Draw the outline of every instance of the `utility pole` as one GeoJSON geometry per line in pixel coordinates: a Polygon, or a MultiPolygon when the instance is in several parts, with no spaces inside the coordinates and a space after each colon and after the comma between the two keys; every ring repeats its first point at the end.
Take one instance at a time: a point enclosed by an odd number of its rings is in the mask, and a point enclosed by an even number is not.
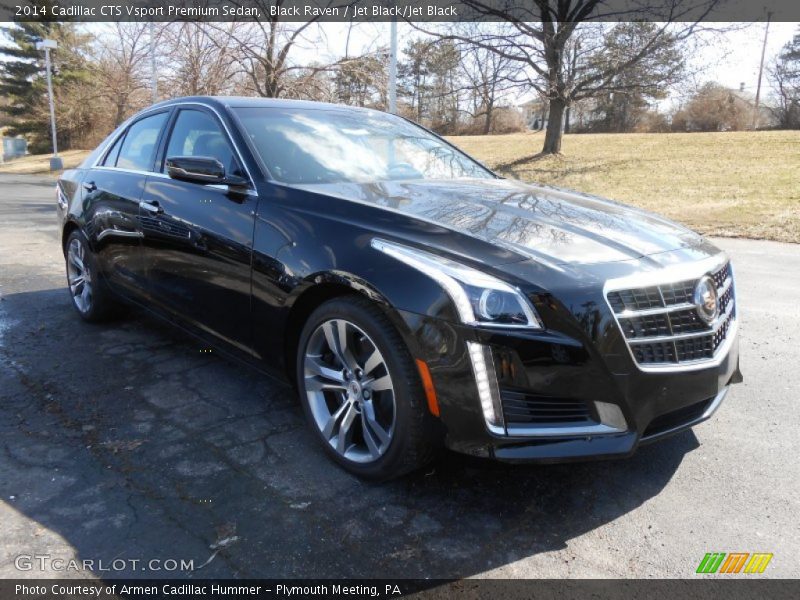
{"type": "Polygon", "coordinates": [[[58,47],[56,40],[45,39],[35,45],[38,50],[44,50],[45,54],[45,64],[49,103],[53,156],[50,160],[50,171],[62,170],[64,164],[58,155],[57,142],[57,138],[52,81],[51,68],[50,49],[54,50],[58,47]]]}
{"type": "Polygon", "coordinates": [[[770,23],[772,12],[767,12],[767,18],[761,55],[759,73],[754,105],[752,130],[756,130],[758,125],[759,106],[764,64],[766,50],[770,23]]]}
{"type": "Polygon", "coordinates": [[[155,23],[152,20],[149,25],[150,43],[151,88],[152,96],[152,102],[155,103],[158,101],[158,87],[157,80],[156,57],[155,23]]]}
{"type": "Polygon", "coordinates": [[[397,75],[397,24],[396,17],[392,17],[390,39],[390,56],[388,92],[389,92],[389,112],[393,114],[397,113],[396,83],[397,75]]]}

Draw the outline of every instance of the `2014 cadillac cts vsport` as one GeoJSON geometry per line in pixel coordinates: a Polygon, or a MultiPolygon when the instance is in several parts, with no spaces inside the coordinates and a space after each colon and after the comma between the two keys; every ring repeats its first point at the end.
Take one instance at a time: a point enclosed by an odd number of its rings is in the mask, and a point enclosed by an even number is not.
{"type": "Polygon", "coordinates": [[[704,421],[719,407],[731,384],[740,381],[733,268],[725,254],[695,233],[652,214],[579,193],[502,179],[433,133],[401,118],[371,110],[304,102],[241,98],[183,98],[154,105],[123,124],[76,169],[65,172],[56,187],[69,289],[76,310],[88,322],[110,317],[122,301],[136,304],[295,383],[311,427],[330,456],[349,471],[375,480],[396,476],[423,464],[438,446],[506,461],[542,461],[629,455],[641,444],[704,421]]]}

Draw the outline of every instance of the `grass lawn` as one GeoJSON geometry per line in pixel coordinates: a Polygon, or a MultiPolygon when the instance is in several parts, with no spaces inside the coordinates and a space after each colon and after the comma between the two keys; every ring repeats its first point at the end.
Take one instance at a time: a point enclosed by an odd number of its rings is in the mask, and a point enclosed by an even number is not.
{"type": "MultiPolygon", "coordinates": [[[[0,173],[29,174],[49,174],[49,162],[51,154],[45,155],[30,155],[19,158],[0,165],[0,173]]],[[[89,152],[84,150],[70,150],[59,154],[64,164],[65,168],[72,168],[78,166],[83,160],[89,152]]]]}
{"type": "Polygon", "coordinates": [[[680,134],[616,134],[566,135],[563,144],[563,157],[530,158],[541,149],[543,133],[528,133],[486,137],[464,136],[450,138],[453,143],[506,176],[571,188],[632,204],[667,216],[705,234],[800,242],[800,131],[680,134]]]}
{"type": "MultiPolygon", "coordinates": [[[[533,157],[541,149],[543,133],[527,133],[496,136],[462,136],[449,138],[458,146],[506,176],[567,187],[629,203],[667,216],[707,235],[756,238],[800,243],[800,131],[772,132],[749,132],[674,134],[601,134],[564,136],[563,156],[543,158],[533,157]]],[[[50,155],[25,157],[0,166],[0,173],[48,173],[50,155]]],[[[76,165],[86,156],[86,151],[67,151],[61,155],[68,168],[76,165]]]]}

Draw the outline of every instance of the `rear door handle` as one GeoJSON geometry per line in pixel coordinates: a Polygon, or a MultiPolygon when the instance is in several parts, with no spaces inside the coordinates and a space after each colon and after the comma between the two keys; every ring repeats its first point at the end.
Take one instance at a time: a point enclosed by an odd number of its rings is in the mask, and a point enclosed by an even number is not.
{"type": "Polygon", "coordinates": [[[139,204],[140,208],[151,213],[156,214],[162,213],[164,212],[157,201],[148,202],[144,201],[140,201],[139,204]]]}
{"type": "Polygon", "coordinates": [[[91,192],[96,191],[97,187],[94,181],[90,181],[92,182],[83,182],[83,186],[86,191],[91,192]]]}

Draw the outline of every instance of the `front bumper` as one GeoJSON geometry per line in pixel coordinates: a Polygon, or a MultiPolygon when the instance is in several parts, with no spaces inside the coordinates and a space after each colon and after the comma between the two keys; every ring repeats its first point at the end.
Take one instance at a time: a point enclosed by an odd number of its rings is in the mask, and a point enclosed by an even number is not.
{"type": "Polygon", "coordinates": [[[639,445],[652,442],[686,430],[708,419],[715,413],[728,393],[730,387],[726,386],[714,397],[699,404],[697,412],[691,411],[687,419],[674,422],[669,428],[640,436],[635,432],[631,431],[615,434],[572,436],[557,439],[515,440],[509,439],[509,443],[499,443],[490,447],[490,457],[506,462],[557,462],[580,459],[624,457],[633,454],[639,445]]]}
{"type": "Polygon", "coordinates": [[[683,431],[711,417],[728,393],[730,385],[740,381],[738,339],[733,338],[725,354],[707,368],[653,373],[639,370],[623,349],[615,353],[613,344],[605,344],[605,353],[598,352],[595,345],[584,343],[576,329],[571,335],[547,330],[535,331],[474,329],[411,313],[400,313],[402,326],[413,354],[427,363],[433,379],[447,446],[454,451],[511,462],[553,462],[629,456],[641,445],[683,431]],[[512,416],[521,399],[543,411],[560,410],[569,417],[567,422],[553,422],[524,425],[506,422],[503,432],[490,431],[483,413],[468,350],[468,342],[478,343],[491,350],[493,375],[497,381],[505,416],[512,416]]]}

